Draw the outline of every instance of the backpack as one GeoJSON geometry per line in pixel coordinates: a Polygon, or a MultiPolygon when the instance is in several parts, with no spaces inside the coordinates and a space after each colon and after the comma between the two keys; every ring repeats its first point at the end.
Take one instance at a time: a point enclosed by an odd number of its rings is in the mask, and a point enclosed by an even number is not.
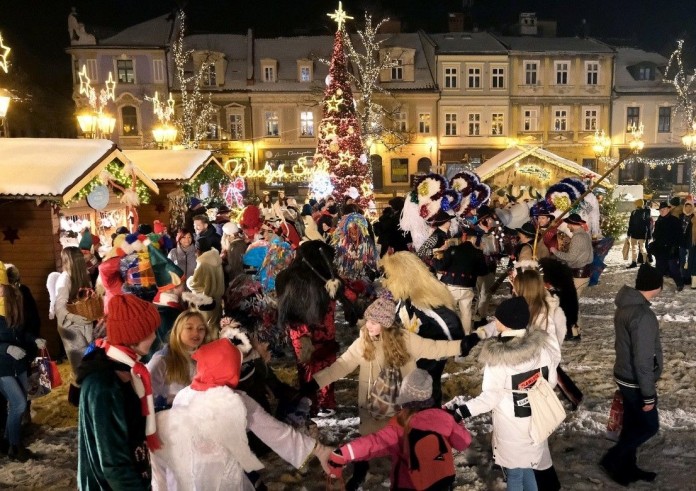
{"type": "Polygon", "coordinates": [[[430,491],[449,490],[454,482],[456,474],[451,446],[447,440],[440,434],[434,431],[411,428],[406,428],[404,435],[404,454],[406,463],[408,467],[408,474],[415,489],[419,491],[430,491]]]}

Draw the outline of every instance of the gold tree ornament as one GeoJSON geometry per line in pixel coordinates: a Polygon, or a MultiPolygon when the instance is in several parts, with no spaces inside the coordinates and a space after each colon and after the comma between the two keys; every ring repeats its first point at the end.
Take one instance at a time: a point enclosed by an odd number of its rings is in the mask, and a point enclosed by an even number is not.
{"type": "Polygon", "coordinates": [[[339,97],[336,97],[336,95],[333,95],[332,97],[326,100],[327,110],[330,112],[339,112],[339,107],[343,102],[343,98],[339,97]]]}
{"type": "Polygon", "coordinates": [[[353,17],[347,15],[347,14],[342,8],[342,2],[339,1],[339,5],[337,10],[332,13],[326,14],[336,22],[339,30],[343,29],[343,25],[347,19],[352,21],[353,17]]]}
{"type": "Polygon", "coordinates": [[[0,67],[6,74],[8,71],[8,63],[7,58],[11,50],[11,48],[5,45],[1,33],[0,35],[0,67]]]}
{"type": "Polygon", "coordinates": [[[322,126],[321,131],[324,135],[323,138],[326,139],[331,139],[337,136],[336,129],[337,131],[337,125],[329,122],[327,122],[322,126]]]}

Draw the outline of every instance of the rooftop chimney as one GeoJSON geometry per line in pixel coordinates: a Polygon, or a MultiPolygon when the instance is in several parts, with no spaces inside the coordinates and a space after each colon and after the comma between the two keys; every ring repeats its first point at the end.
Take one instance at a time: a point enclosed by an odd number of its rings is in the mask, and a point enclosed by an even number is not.
{"type": "Polygon", "coordinates": [[[537,17],[535,12],[522,12],[519,17],[520,35],[527,36],[534,36],[538,35],[537,17]]]}
{"type": "Polygon", "coordinates": [[[448,32],[464,32],[464,23],[465,17],[463,13],[448,13],[448,32]]]}

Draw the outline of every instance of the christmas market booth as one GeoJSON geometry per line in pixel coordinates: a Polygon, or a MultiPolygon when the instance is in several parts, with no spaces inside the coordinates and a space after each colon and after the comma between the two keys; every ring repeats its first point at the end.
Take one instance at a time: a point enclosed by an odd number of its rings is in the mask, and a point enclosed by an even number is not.
{"type": "MultiPolygon", "coordinates": [[[[524,199],[538,199],[544,196],[548,187],[564,178],[569,177],[595,181],[599,179],[600,175],[572,161],[559,156],[547,150],[533,146],[513,146],[499,153],[476,168],[474,172],[480,176],[481,180],[490,186],[494,195],[501,197],[509,196],[517,200],[524,199]]],[[[606,188],[611,186],[605,178],[600,185],[606,188]]]]}
{"type": "Polygon", "coordinates": [[[210,150],[188,149],[175,149],[173,150],[123,150],[126,157],[133,161],[138,163],[139,168],[157,184],[160,191],[158,197],[139,208],[140,222],[151,224],[157,219],[165,223],[173,233],[180,225],[188,205],[187,200],[191,195],[200,196],[200,186],[208,188],[227,184],[231,180],[221,163],[210,150]]]}
{"type": "Polygon", "coordinates": [[[52,353],[57,353],[59,340],[54,322],[48,319],[49,299],[46,283],[48,274],[61,269],[60,253],[65,244],[76,245],[85,228],[89,227],[96,247],[96,237],[100,238],[102,244],[110,245],[110,234],[119,226],[137,227],[137,205],[148,201],[150,193],[158,193],[158,186],[125,156],[110,140],[17,138],[0,140],[0,261],[13,264],[18,268],[22,283],[29,287],[37,302],[42,326],[42,336],[47,339],[52,353]]]}

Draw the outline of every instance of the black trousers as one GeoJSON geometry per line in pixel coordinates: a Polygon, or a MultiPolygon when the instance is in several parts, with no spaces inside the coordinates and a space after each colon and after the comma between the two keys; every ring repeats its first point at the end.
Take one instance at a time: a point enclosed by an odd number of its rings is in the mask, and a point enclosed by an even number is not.
{"type": "Polygon", "coordinates": [[[637,449],[656,434],[659,428],[659,422],[657,404],[649,411],[643,411],[643,400],[639,389],[626,387],[620,385],[619,389],[623,397],[623,425],[618,443],[607,452],[605,458],[613,468],[622,473],[629,473],[637,467],[637,449]]]}
{"type": "Polygon", "coordinates": [[[684,282],[681,273],[679,269],[679,262],[678,258],[670,259],[660,259],[656,258],[656,267],[664,276],[669,275],[674,281],[677,287],[683,286],[684,282]]]}

